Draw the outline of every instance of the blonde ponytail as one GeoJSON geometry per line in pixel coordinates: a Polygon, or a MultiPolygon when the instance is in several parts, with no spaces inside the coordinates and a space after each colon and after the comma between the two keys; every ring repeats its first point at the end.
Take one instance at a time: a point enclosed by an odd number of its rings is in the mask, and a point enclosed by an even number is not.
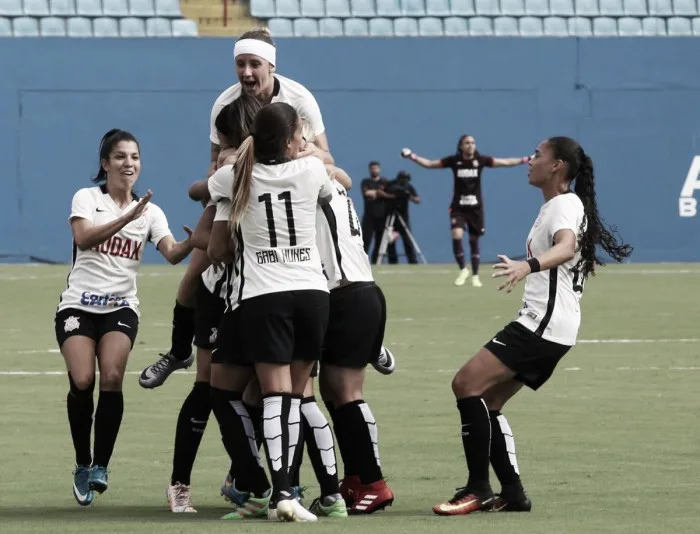
{"type": "Polygon", "coordinates": [[[249,202],[252,179],[252,172],[255,161],[254,152],[254,140],[252,136],[248,136],[242,143],[237,152],[237,159],[233,167],[234,177],[231,198],[231,210],[229,220],[229,229],[233,233],[237,230],[241,220],[245,214],[249,202]]]}

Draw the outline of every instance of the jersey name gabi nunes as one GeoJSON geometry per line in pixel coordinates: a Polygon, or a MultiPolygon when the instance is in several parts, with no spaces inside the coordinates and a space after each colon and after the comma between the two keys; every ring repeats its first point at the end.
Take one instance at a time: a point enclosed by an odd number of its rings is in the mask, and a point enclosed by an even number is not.
{"type": "MultiPolygon", "coordinates": [[[[274,88],[272,102],[284,102],[295,108],[298,113],[305,121],[303,135],[308,142],[312,142],[317,136],[325,132],[325,128],[320,109],[315,98],[309,90],[299,83],[286,77],[274,74],[274,88]]],[[[213,105],[210,120],[210,141],[215,144],[220,145],[219,135],[215,125],[216,119],[223,108],[241,95],[241,84],[237,83],[222,92],[213,105]]]]}
{"type": "MultiPolygon", "coordinates": [[[[294,290],[315,290],[328,291],[326,278],[323,273],[316,241],[316,209],[319,198],[329,197],[334,190],[322,161],[312,155],[304,158],[276,165],[255,164],[253,168],[249,204],[240,224],[236,238],[237,251],[227,291],[227,308],[234,309],[243,300],[265,294],[294,290]]],[[[230,203],[234,176],[231,164],[219,169],[209,180],[209,190],[212,199],[230,210],[230,203]]],[[[218,205],[215,220],[226,220],[226,210],[219,210],[218,205]]]]}
{"type": "Polygon", "coordinates": [[[348,195],[346,189],[334,179],[332,183],[334,188],[332,199],[330,203],[317,209],[317,242],[325,273],[328,278],[329,291],[339,286],[342,281],[353,282],[369,282],[374,281],[368,256],[365,251],[360,222],[351,199],[348,195]]]}
{"type": "Polygon", "coordinates": [[[576,237],[577,245],[574,258],[554,269],[540,271],[527,276],[522,303],[517,321],[546,340],[569,346],[575,345],[581,318],[579,302],[583,291],[583,284],[579,274],[575,267],[581,258],[578,242],[584,217],[584,207],[578,196],[571,192],[554,197],[542,206],[538,216],[529,233],[526,244],[527,259],[543,254],[554,245],[554,235],[560,230],[571,230],[576,237]]]}
{"type": "MultiPolygon", "coordinates": [[[[162,238],[171,235],[165,215],[157,205],[149,203],[148,208],[139,218],[131,222],[106,241],[88,250],[82,251],[73,243],[73,265],[68,278],[68,286],[61,295],[58,311],[68,308],[75,308],[94,313],[108,313],[124,307],[129,307],[139,315],[139,302],[137,296],[136,278],[143,255],[145,242],[149,241],[157,246],[162,238]]],[[[80,189],[73,197],[70,219],[82,218],[97,226],[109,223],[133,209],[138,202],[136,198],[127,206],[120,210],[103,186],[80,189]]]]}

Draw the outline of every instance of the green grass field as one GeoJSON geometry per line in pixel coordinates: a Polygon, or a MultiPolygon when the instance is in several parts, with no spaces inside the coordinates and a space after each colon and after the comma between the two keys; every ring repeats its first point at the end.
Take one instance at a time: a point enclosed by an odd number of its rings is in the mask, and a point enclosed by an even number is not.
{"type": "MultiPolygon", "coordinates": [[[[356,532],[371,528],[387,533],[452,532],[506,533],[626,533],[697,532],[700,515],[700,384],[700,265],[634,265],[607,267],[588,282],[582,303],[583,321],[579,344],[565,357],[551,381],[537,393],[522,391],[505,410],[514,430],[522,476],[535,506],[531,514],[479,514],[455,518],[434,517],[430,506],[451,496],[456,487],[464,485],[466,472],[459,434],[459,416],[449,387],[454,371],[516,313],[523,285],[510,295],[498,293],[488,265],[483,268],[484,288],[453,287],[454,266],[377,268],[377,277],[388,299],[389,315],[386,341],[398,358],[398,371],[387,378],[369,369],[365,395],[378,419],[382,465],[397,498],[392,508],[373,516],[301,526],[270,524],[262,521],[238,524],[218,520],[228,509],[218,490],[228,465],[213,414],[192,476],[194,503],[200,513],[186,516],[170,514],[165,497],[171,466],[175,421],[193,380],[192,373],[174,374],[162,388],[148,392],[137,385],[138,372],[169,345],[171,310],[182,269],[165,266],[144,267],[139,282],[143,318],[125,382],[125,415],[111,466],[110,489],[85,510],[77,506],[71,494],[73,452],[64,404],[68,385],[54,336],[53,315],[69,267],[0,266],[0,334],[0,532],[73,532],[268,532],[278,529],[308,529],[320,532],[356,532]]],[[[317,495],[308,460],[302,470],[303,483],[310,485],[309,499],[317,495]]]]}

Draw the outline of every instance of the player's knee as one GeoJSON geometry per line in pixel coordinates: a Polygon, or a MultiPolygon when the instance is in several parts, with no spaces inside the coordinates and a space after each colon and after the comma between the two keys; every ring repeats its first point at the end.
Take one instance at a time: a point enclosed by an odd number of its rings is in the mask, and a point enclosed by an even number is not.
{"type": "Polygon", "coordinates": [[[122,388],[123,378],[123,374],[120,370],[116,369],[106,369],[103,371],[101,371],[100,378],[100,389],[107,391],[120,391],[122,388]]]}
{"type": "Polygon", "coordinates": [[[460,372],[454,376],[452,383],[452,389],[454,394],[457,399],[462,398],[474,395],[473,388],[472,386],[473,382],[470,378],[468,373],[460,372]]]}
{"type": "Polygon", "coordinates": [[[74,370],[68,373],[70,392],[72,396],[76,398],[92,396],[95,384],[95,376],[93,372],[89,371],[83,372],[74,370]]]}

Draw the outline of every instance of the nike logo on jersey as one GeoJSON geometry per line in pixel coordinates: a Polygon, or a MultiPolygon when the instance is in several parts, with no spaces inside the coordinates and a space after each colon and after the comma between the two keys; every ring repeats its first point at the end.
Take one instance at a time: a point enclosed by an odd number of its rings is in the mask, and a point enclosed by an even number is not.
{"type": "Polygon", "coordinates": [[[498,338],[493,338],[493,340],[492,341],[497,344],[504,346],[506,346],[506,344],[501,342],[498,340],[496,339],[498,338]]]}
{"type": "Polygon", "coordinates": [[[117,322],[118,326],[121,326],[127,328],[131,328],[131,326],[123,323],[119,321],[117,322]]]}
{"type": "Polygon", "coordinates": [[[108,210],[102,209],[101,210],[98,206],[98,208],[96,208],[96,212],[105,212],[108,210]]]}

